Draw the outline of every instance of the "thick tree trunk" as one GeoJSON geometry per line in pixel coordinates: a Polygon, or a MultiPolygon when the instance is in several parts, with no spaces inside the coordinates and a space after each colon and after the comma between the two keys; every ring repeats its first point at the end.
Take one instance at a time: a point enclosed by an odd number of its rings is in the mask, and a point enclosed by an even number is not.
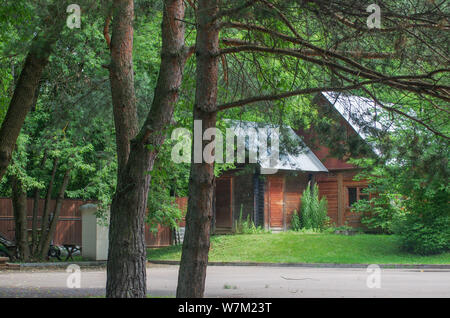
{"type": "MultiPolygon", "coordinates": [[[[127,135],[130,126],[122,123],[134,120],[127,117],[133,107],[129,102],[135,99],[134,92],[130,87],[133,83],[133,78],[129,76],[120,80],[117,76],[111,75],[112,89],[121,90],[121,94],[113,93],[113,105],[115,113],[120,111],[123,107],[131,107],[124,112],[126,118],[121,120],[119,116],[115,116],[116,126],[122,126],[116,130],[116,134],[125,134],[117,137],[117,143],[125,143],[118,149],[119,167],[117,187],[111,207],[106,297],[146,297],[146,264],[145,219],[151,170],[160,147],[164,141],[166,127],[170,124],[177,99],[187,54],[184,45],[184,25],[181,21],[184,17],[184,5],[182,0],[165,0],[164,5],[164,11],[162,27],[162,48],[160,72],[151,109],[143,127],[137,136],[133,140],[131,135],[127,135]],[[127,86],[121,89],[121,85],[127,86]]],[[[111,50],[125,50],[132,47],[132,37],[128,36],[132,30],[126,32],[114,30],[118,28],[133,28],[127,23],[133,18],[128,14],[119,17],[122,11],[130,12],[132,5],[132,1],[115,1],[113,33],[111,44],[111,50]],[[120,48],[115,47],[116,40],[124,45],[120,48]],[[125,18],[128,22],[121,21],[125,18]]],[[[128,60],[114,63],[115,67],[125,66],[124,73],[128,69],[126,65],[132,65],[132,55],[118,52],[111,55],[112,59],[128,60]]],[[[111,67],[112,73],[116,68],[111,67]]]]}
{"type": "MultiPolygon", "coordinates": [[[[186,217],[186,230],[184,239],[178,279],[177,297],[203,297],[210,242],[210,234],[213,206],[213,194],[215,185],[214,168],[214,163],[195,163],[195,156],[201,156],[206,142],[202,142],[202,149],[196,148],[195,143],[201,141],[195,140],[192,149],[191,169],[189,183],[189,194],[188,209],[186,217]]],[[[216,126],[218,65],[219,39],[219,30],[216,18],[218,11],[218,0],[200,0],[198,3],[196,52],[197,58],[196,99],[194,107],[194,120],[202,120],[202,137],[205,130],[216,126]]]]}
{"type": "Polygon", "coordinates": [[[30,252],[28,240],[27,215],[27,197],[26,192],[20,180],[16,176],[11,176],[12,196],[12,201],[14,214],[15,226],[15,239],[18,251],[16,257],[23,261],[28,261],[30,258],[30,252]]]}
{"type": "Polygon", "coordinates": [[[27,56],[12,98],[5,118],[0,129],[0,182],[12,158],[12,154],[18,137],[25,120],[26,116],[30,110],[36,98],[37,89],[44,69],[48,63],[50,55],[52,51],[52,46],[56,41],[63,27],[64,23],[60,21],[63,17],[55,17],[56,22],[48,31],[44,38],[36,37],[27,56]]]}
{"type": "Polygon", "coordinates": [[[43,259],[47,257],[51,241],[55,232],[57,223],[61,210],[62,203],[64,199],[65,193],[70,180],[70,168],[65,173],[62,184],[57,197],[53,214],[51,221],[49,225],[48,231],[46,231],[45,235],[42,239],[43,244],[42,244],[40,252],[40,258],[43,259]]]}
{"type": "Polygon", "coordinates": [[[145,218],[150,175],[146,172],[152,169],[153,157],[151,161],[148,152],[144,144],[136,144],[131,148],[134,155],[129,158],[129,164],[123,169],[118,181],[117,188],[111,206],[111,211],[109,235],[109,245],[107,269],[107,277],[106,296],[120,298],[142,298],[146,296],[146,263],[145,218]]]}

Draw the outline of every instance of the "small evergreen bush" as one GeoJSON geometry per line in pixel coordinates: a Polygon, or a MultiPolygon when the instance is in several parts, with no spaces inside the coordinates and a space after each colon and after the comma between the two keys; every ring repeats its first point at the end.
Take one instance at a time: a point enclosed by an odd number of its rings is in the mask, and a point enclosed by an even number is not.
{"type": "Polygon", "coordinates": [[[325,197],[319,200],[319,190],[317,184],[314,184],[312,188],[309,182],[307,188],[303,192],[301,200],[301,212],[300,223],[302,228],[307,229],[312,229],[323,230],[328,222],[329,220],[327,213],[327,201],[325,197]]]}
{"type": "Polygon", "coordinates": [[[291,230],[296,231],[302,230],[301,229],[301,222],[300,217],[297,210],[295,210],[292,216],[291,223],[291,230]]]}

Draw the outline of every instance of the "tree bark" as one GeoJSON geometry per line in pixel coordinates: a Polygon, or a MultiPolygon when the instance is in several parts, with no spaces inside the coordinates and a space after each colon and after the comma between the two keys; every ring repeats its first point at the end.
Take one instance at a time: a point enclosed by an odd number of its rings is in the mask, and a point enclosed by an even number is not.
{"type": "Polygon", "coordinates": [[[52,192],[57,169],[59,160],[58,158],[55,158],[53,162],[52,174],[47,188],[46,195],[44,203],[44,207],[41,222],[40,238],[38,243],[34,254],[39,257],[41,255],[40,251],[44,250],[45,244],[45,239],[47,235],[48,231],[50,211],[51,197],[52,192]]]}
{"type": "MultiPolygon", "coordinates": [[[[186,229],[178,278],[177,297],[192,298],[203,297],[210,244],[210,232],[213,208],[213,195],[215,186],[214,163],[199,163],[195,163],[194,157],[203,151],[206,141],[201,143],[201,149],[196,149],[195,143],[200,141],[195,139],[192,147],[191,168],[189,183],[189,194],[188,209],[186,217],[186,229]]],[[[216,17],[218,13],[218,0],[199,0],[198,5],[196,51],[197,60],[196,89],[196,97],[193,114],[195,120],[202,120],[202,135],[207,128],[216,128],[217,96],[219,37],[219,26],[216,17]]]]}
{"type": "MultiPolygon", "coordinates": [[[[146,297],[146,264],[145,219],[151,171],[160,147],[164,141],[166,130],[172,119],[175,104],[178,99],[178,91],[181,84],[183,71],[187,55],[184,45],[184,23],[178,20],[184,19],[184,4],[182,0],[165,0],[162,27],[162,47],[160,72],[155,91],[153,103],[144,125],[137,136],[132,139],[131,135],[127,135],[130,126],[125,123],[134,119],[130,109],[136,109],[129,102],[135,100],[134,93],[130,86],[134,84],[131,75],[119,81],[118,76],[110,76],[111,82],[116,81],[111,86],[123,92],[122,94],[113,94],[113,106],[115,112],[119,112],[126,104],[131,108],[124,111],[125,117],[132,116],[121,121],[119,116],[115,116],[116,126],[122,126],[116,130],[116,134],[126,134],[117,138],[117,143],[124,143],[118,150],[119,163],[117,187],[111,206],[111,210],[107,275],[106,296],[123,298],[132,297],[146,297]],[[119,87],[126,81],[125,88],[119,87]]],[[[132,12],[133,1],[114,1],[113,36],[111,42],[111,50],[124,50],[132,48],[132,31],[115,30],[120,27],[132,28],[130,12],[132,12]],[[120,49],[114,44],[118,42],[125,43],[120,49]],[[123,10],[129,14],[122,14],[123,10]]],[[[110,55],[112,59],[127,60],[122,62],[116,61],[111,65],[120,66],[126,66],[124,72],[128,71],[126,65],[132,65],[132,55],[118,52],[110,55]]]]}
{"type": "Polygon", "coordinates": [[[11,176],[12,198],[13,209],[14,213],[15,227],[15,239],[18,251],[16,257],[22,261],[28,261],[30,258],[30,252],[28,240],[27,213],[27,197],[26,192],[20,180],[15,176],[11,176]]]}
{"type": "MultiPolygon", "coordinates": [[[[36,254],[38,242],[38,225],[39,207],[40,195],[40,191],[37,187],[34,192],[33,208],[32,217],[32,240],[30,248],[31,250],[31,254],[34,255],[36,254]]],[[[41,163],[41,167],[44,167],[47,160],[47,151],[44,151],[43,159],[42,159],[41,163]]]]}
{"type": "Polygon", "coordinates": [[[35,189],[34,194],[33,202],[32,223],[32,239],[30,247],[31,252],[34,256],[36,249],[36,247],[38,240],[37,241],[38,235],[38,223],[39,205],[39,201],[40,197],[39,193],[39,189],[35,189]]]}
{"type": "Polygon", "coordinates": [[[49,225],[48,231],[46,231],[45,235],[42,239],[43,244],[41,246],[39,253],[40,258],[43,259],[47,257],[51,241],[55,232],[58,219],[61,211],[61,207],[63,202],[66,190],[70,180],[70,168],[65,173],[62,184],[59,191],[56,201],[54,210],[53,211],[53,215],[49,225]]]}
{"type": "Polygon", "coordinates": [[[59,20],[64,20],[59,16],[55,16],[55,24],[48,29],[46,34],[41,38],[39,36],[35,38],[26,59],[18,81],[13,94],[7,113],[0,129],[0,182],[12,158],[12,154],[18,137],[25,120],[26,116],[30,110],[36,98],[37,90],[42,73],[48,63],[50,54],[52,53],[52,47],[62,30],[64,23],[59,20]]]}
{"type": "Polygon", "coordinates": [[[111,61],[109,67],[114,119],[115,125],[118,162],[118,175],[126,165],[130,151],[130,142],[136,135],[138,131],[138,124],[134,83],[133,56],[133,40],[134,0],[114,0],[113,5],[113,13],[112,38],[110,43],[111,61]]]}

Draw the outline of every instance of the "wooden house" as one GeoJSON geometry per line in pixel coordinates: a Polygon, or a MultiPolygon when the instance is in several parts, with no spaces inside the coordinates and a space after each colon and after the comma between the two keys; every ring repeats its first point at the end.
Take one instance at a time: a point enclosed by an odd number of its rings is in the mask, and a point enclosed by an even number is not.
{"type": "MultiPolygon", "coordinates": [[[[358,172],[358,168],[350,164],[346,160],[332,156],[329,148],[319,143],[315,138],[316,134],[313,127],[307,131],[303,130],[295,132],[296,139],[303,149],[301,153],[292,153],[288,150],[280,154],[280,163],[277,167],[278,171],[273,174],[261,174],[263,168],[260,163],[239,165],[237,169],[226,172],[216,180],[215,205],[213,224],[213,231],[218,234],[232,232],[236,221],[242,215],[243,219],[251,218],[256,226],[260,226],[273,231],[281,231],[289,229],[292,215],[296,209],[300,213],[301,196],[310,181],[318,184],[320,196],[325,196],[328,201],[328,216],[337,226],[346,225],[357,227],[361,226],[359,215],[350,212],[350,208],[353,203],[367,196],[362,190],[367,186],[367,180],[358,181],[352,180],[358,172]],[[292,159],[286,162],[285,157],[292,159]]],[[[345,142],[351,137],[356,138],[369,145],[373,153],[377,153],[376,149],[371,147],[368,138],[367,124],[362,125],[361,120],[374,123],[378,126],[376,115],[378,108],[373,102],[364,98],[329,92],[324,92],[315,97],[314,102],[321,116],[329,116],[335,119],[342,129],[341,142],[345,142]]],[[[244,126],[252,123],[243,123],[244,126]]]]}

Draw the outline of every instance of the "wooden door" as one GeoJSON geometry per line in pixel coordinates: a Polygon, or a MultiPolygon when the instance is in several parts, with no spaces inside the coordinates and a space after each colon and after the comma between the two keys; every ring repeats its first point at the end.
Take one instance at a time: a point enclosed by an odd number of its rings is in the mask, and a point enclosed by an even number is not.
{"type": "Polygon", "coordinates": [[[284,227],[284,211],[283,206],[284,208],[283,202],[284,178],[279,176],[270,176],[268,179],[269,203],[269,210],[270,222],[269,220],[270,227],[276,228],[280,228],[284,227]]]}
{"type": "Polygon", "coordinates": [[[215,223],[215,227],[223,229],[224,228],[231,229],[233,225],[232,216],[232,177],[221,177],[216,180],[216,208],[215,223]]]}

